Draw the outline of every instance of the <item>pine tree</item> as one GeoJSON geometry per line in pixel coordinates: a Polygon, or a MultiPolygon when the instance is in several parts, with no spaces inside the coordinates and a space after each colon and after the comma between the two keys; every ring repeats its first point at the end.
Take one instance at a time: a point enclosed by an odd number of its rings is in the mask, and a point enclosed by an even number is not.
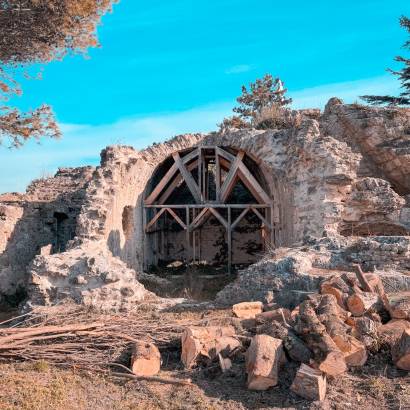
{"type": "Polygon", "coordinates": [[[262,79],[258,79],[253,83],[251,83],[248,90],[246,86],[242,86],[242,95],[236,99],[240,106],[233,109],[242,119],[251,121],[265,109],[273,106],[284,107],[291,103],[292,99],[285,96],[287,89],[284,88],[284,85],[280,78],[273,78],[271,74],[266,74],[262,79]]]}
{"type": "MultiPolygon", "coordinates": [[[[404,105],[410,105],[410,59],[400,56],[396,56],[395,61],[405,64],[401,70],[397,71],[390,69],[387,70],[393,74],[393,75],[397,76],[401,83],[401,88],[404,90],[397,96],[375,96],[369,95],[361,96],[361,98],[370,104],[375,105],[381,105],[386,104],[391,106],[404,105]]],[[[400,24],[410,35],[410,19],[404,16],[400,17],[400,24]]],[[[410,38],[402,47],[410,51],[410,38]]]]}

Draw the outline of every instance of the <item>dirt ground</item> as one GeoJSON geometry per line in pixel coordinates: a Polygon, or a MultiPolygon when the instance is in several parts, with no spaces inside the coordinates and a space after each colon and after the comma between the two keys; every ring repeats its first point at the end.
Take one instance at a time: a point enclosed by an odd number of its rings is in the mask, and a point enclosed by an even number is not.
{"type": "MultiPolygon", "coordinates": [[[[161,376],[167,378],[192,380],[192,386],[177,386],[152,382],[117,379],[109,375],[90,370],[82,370],[68,364],[62,368],[43,360],[35,362],[4,362],[0,364],[1,387],[0,392],[0,409],[44,410],[49,409],[79,410],[92,409],[212,409],[219,410],[266,409],[410,409],[410,379],[407,373],[396,369],[391,363],[388,351],[370,357],[366,365],[339,378],[328,381],[328,392],[326,401],[321,403],[313,403],[303,400],[288,390],[297,368],[296,363],[288,362],[282,371],[279,385],[265,392],[253,392],[246,389],[246,378],[243,355],[236,358],[233,368],[223,375],[217,364],[188,371],[183,368],[180,362],[180,345],[176,339],[169,346],[161,346],[162,364],[161,376]]],[[[200,320],[214,324],[226,322],[230,316],[230,310],[217,310],[204,305],[190,309],[180,305],[162,312],[153,311],[151,318],[145,309],[143,314],[136,312],[127,318],[131,321],[146,321],[152,325],[152,318],[157,318],[159,313],[166,323],[188,323],[200,320]]]]}

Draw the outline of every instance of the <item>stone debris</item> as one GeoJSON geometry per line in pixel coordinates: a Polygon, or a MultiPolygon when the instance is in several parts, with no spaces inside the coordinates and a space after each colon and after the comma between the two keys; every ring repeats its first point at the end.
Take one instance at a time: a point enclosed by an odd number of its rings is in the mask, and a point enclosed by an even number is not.
{"type": "Polygon", "coordinates": [[[296,374],[295,378],[290,388],[293,392],[302,397],[308,400],[315,401],[323,401],[325,398],[327,386],[326,379],[322,372],[309,366],[303,363],[298,370],[296,374]]]}
{"type": "Polygon", "coordinates": [[[131,369],[133,373],[137,376],[153,376],[159,373],[161,364],[161,355],[157,347],[152,343],[144,342],[134,343],[131,356],[131,369]]]}
{"type": "Polygon", "coordinates": [[[261,314],[263,310],[263,304],[264,303],[256,301],[258,302],[245,302],[236,304],[232,306],[232,311],[235,317],[243,319],[252,319],[256,318],[256,316],[261,314]]]}

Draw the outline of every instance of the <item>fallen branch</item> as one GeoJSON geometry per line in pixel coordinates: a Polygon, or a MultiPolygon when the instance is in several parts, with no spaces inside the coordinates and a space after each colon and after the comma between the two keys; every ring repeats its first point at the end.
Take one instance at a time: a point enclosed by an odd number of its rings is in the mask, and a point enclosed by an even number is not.
{"type": "Polygon", "coordinates": [[[156,382],[166,384],[178,385],[183,386],[187,386],[192,385],[192,381],[189,379],[185,380],[181,380],[164,378],[157,376],[136,376],[131,374],[125,373],[113,372],[109,375],[116,377],[139,381],[145,381],[156,382]]]}

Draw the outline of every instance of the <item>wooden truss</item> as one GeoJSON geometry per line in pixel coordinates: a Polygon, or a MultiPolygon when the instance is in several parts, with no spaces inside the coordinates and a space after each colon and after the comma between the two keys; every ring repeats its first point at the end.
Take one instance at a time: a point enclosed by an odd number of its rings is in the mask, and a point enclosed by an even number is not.
{"type": "Polygon", "coordinates": [[[231,270],[232,258],[232,233],[248,212],[253,212],[261,221],[264,238],[269,231],[272,239],[273,235],[273,204],[269,196],[244,163],[245,151],[240,151],[235,155],[217,146],[204,146],[196,148],[189,153],[182,156],[177,152],[172,155],[174,161],[172,165],[145,200],[144,204],[145,208],[153,208],[156,212],[150,221],[145,224],[145,232],[149,233],[163,214],[167,213],[186,231],[188,247],[190,250],[190,233],[201,227],[210,216],[214,216],[227,230],[228,254],[228,269],[231,270]],[[239,180],[244,184],[258,202],[254,204],[225,204],[239,180]],[[195,204],[186,204],[172,205],[166,203],[170,196],[184,181],[194,200],[195,204]],[[210,157],[214,167],[215,187],[215,193],[214,198],[210,198],[208,168],[210,157]],[[231,220],[232,212],[235,208],[244,209],[234,221],[231,220]],[[178,215],[173,209],[185,209],[185,223],[178,215]],[[227,220],[222,216],[218,209],[227,208],[227,220]],[[197,176],[196,181],[192,174],[193,170],[197,170],[197,176]]]}

